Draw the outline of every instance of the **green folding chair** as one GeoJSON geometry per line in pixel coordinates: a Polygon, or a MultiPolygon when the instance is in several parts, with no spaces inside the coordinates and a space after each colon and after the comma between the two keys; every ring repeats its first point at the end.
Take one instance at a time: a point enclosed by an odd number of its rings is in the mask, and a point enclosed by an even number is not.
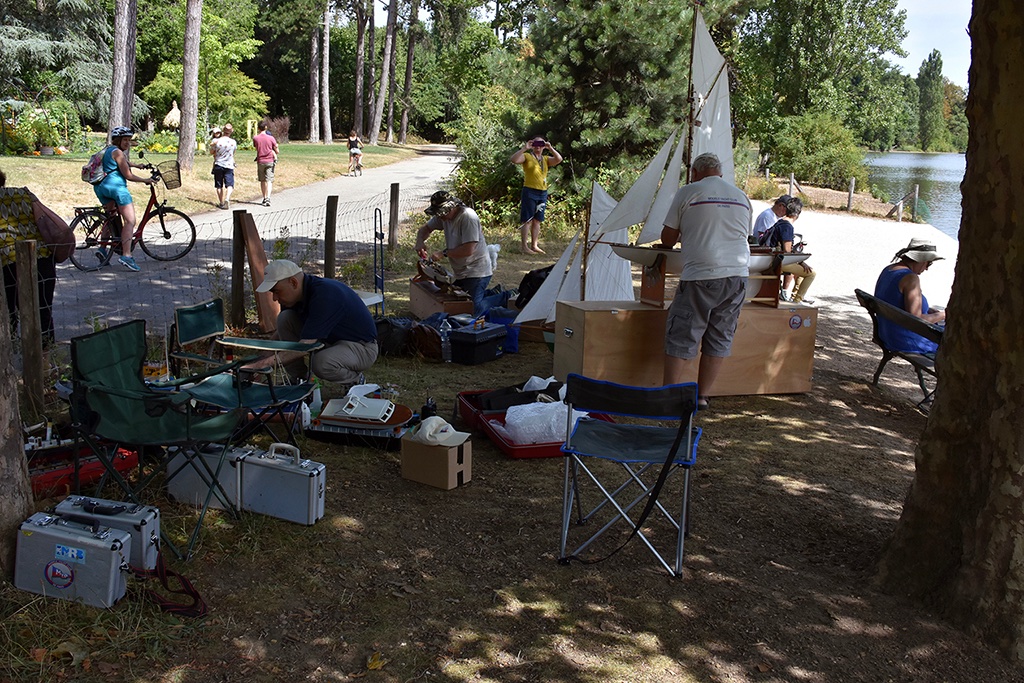
{"type": "MultiPolygon", "coordinates": [[[[244,407],[251,417],[233,437],[233,441],[243,441],[261,428],[275,441],[286,441],[295,445],[294,433],[301,425],[299,409],[301,403],[311,396],[315,385],[307,379],[297,384],[277,383],[274,378],[276,369],[273,364],[247,373],[223,374],[214,375],[187,389],[188,393],[206,407],[223,411],[244,407]],[[266,378],[261,382],[251,381],[254,374],[266,378]],[[284,428],[283,433],[272,428],[276,423],[284,428]]],[[[177,308],[169,339],[170,348],[168,355],[172,371],[177,374],[190,363],[220,364],[228,352],[252,354],[239,361],[246,364],[266,352],[291,352],[309,354],[321,348],[323,344],[254,339],[225,336],[223,301],[218,298],[188,307],[177,308]],[[205,354],[192,353],[184,349],[197,346],[205,346],[205,354]]]]}
{"type": "Polygon", "coordinates": [[[216,414],[205,414],[196,408],[190,395],[179,390],[183,384],[198,382],[236,368],[239,362],[217,366],[203,373],[166,382],[147,384],[143,378],[143,367],[146,357],[145,321],[137,320],[71,339],[72,391],[70,412],[74,430],[105,466],[108,475],[133,503],[142,503],[140,496],[156,477],[163,474],[171,457],[180,453],[185,456],[182,466],[165,474],[168,481],[187,467],[194,469],[208,488],[200,514],[183,553],[162,534],[165,542],[180,559],[191,557],[212,499],[216,495],[231,514],[238,512],[218,480],[233,436],[246,413],[242,407],[216,414]],[[113,467],[112,457],[120,447],[162,452],[161,461],[146,473],[142,458],[137,481],[131,482],[113,467]],[[205,450],[209,453],[213,447],[221,454],[214,468],[199,455],[205,450]]]}

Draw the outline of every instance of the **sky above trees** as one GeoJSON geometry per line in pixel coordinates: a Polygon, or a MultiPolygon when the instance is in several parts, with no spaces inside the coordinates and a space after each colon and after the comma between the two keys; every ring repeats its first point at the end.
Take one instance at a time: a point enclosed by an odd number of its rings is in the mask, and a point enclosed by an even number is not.
{"type": "Polygon", "coordinates": [[[966,89],[970,55],[970,40],[966,30],[971,15],[971,3],[967,0],[899,0],[898,7],[907,11],[906,27],[909,35],[903,42],[903,48],[909,53],[906,58],[890,56],[891,61],[902,68],[905,74],[916,76],[922,64],[935,48],[941,51],[943,63],[943,75],[954,83],[966,89]]]}

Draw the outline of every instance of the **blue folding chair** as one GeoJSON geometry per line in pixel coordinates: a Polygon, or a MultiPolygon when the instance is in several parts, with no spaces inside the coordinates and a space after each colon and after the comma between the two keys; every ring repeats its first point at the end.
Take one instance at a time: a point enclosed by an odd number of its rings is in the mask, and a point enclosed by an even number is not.
{"type": "Polygon", "coordinates": [[[565,455],[564,488],[559,560],[563,565],[575,560],[587,563],[602,561],[618,552],[635,536],[652,552],[663,567],[674,576],[680,577],[689,518],[689,474],[694,464],[701,430],[693,427],[692,420],[697,404],[697,384],[691,383],[652,388],[635,387],[569,374],[566,384],[566,403],[569,407],[566,436],[562,450],[565,455]],[[665,541],[655,544],[654,529],[645,533],[643,527],[655,510],[670,524],[674,538],[674,563],[669,565],[665,541]],[[628,536],[617,547],[598,558],[582,556],[603,534],[616,527],[628,536]],[[574,506],[576,511],[576,527],[600,525],[571,551],[567,551],[574,506]],[[682,474],[681,491],[677,507],[663,503],[669,481],[680,470],[682,474]],[[630,419],[626,424],[585,417],[573,423],[573,409],[630,419]],[[599,479],[624,471],[627,478],[620,484],[608,486],[599,479]],[[594,488],[600,493],[594,506],[584,511],[583,492],[595,498],[594,488]],[[594,460],[615,462],[619,467],[601,467],[594,460]]]}

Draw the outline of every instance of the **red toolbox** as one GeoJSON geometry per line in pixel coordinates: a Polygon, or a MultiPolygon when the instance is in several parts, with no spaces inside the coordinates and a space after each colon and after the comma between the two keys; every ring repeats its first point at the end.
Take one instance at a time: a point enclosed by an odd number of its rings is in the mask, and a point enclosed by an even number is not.
{"type": "MultiPolygon", "coordinates": [[[[34,496],[43,497],[60,494],[66,495],[77,490],[75,479],[75,455],[73,446],[60,446],[28,452],[29,475],[34,496]]],[[[78,451],[78,486],[93,484],[99,480],[106,471],[103,465],[89,448],[81,447],[78,451]]],[[[119,448],[111,458],[114,467],[118,472],[125,474],[138,465],[138,453],[133,450],[119,448]]]]}
{"type": "MultiPolygon", "coordinates": [[[[517,444],[508,440],[503,433],[493,426],[492,420],[504,426],[506,411],[483,411],[480,405],[480,396],[489,392],[489,390],[463,392],[457,394],[457,408],[463,421],[468,427],[482,432],[506,455],[515,459],[538,458],[551,458],[561,456],[562,441],[527,444],[517,444]]],[[[595,413],[594,418],[613,422],[610,416],[595,413]]]]}

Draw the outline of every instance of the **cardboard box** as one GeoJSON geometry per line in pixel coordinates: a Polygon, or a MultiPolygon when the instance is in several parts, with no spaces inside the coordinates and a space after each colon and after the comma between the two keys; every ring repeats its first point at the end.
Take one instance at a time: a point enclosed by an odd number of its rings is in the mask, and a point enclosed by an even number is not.
{"type": "Polygon", "coordinates": [[[472,460],[470,439],[458,447],[430,446],[412,441],[407,437],[401,441],[401,474],[403,478],[447,490],[453,489],[470,481],[472,460]]]}
{"type": "MultiPolygon", "coordinates": [[[[638,302],[559,302],[556,307],[554,376],[563,382],[569,373],[636,386],[661,386],[663,382],[665,328],[667,309],[644,305],[638,302]]],[[[801,393],[811,390],[817,315],[817,308],[791,304],[779,309],[751,303],[743,307],[733,341],[731,357],[726,358],[710,396],[801,393]]],[[[696,371],[683,381],[697,381],[696,371]]]]}
{"type": "Polygon", "coordinates": [[[440,311],[452,315],[473,313],[473,302],[469,295],[445,294],[431,281],[417,277],[410,280],[410,310],[413,315],[422,320],[440,311]]]}

